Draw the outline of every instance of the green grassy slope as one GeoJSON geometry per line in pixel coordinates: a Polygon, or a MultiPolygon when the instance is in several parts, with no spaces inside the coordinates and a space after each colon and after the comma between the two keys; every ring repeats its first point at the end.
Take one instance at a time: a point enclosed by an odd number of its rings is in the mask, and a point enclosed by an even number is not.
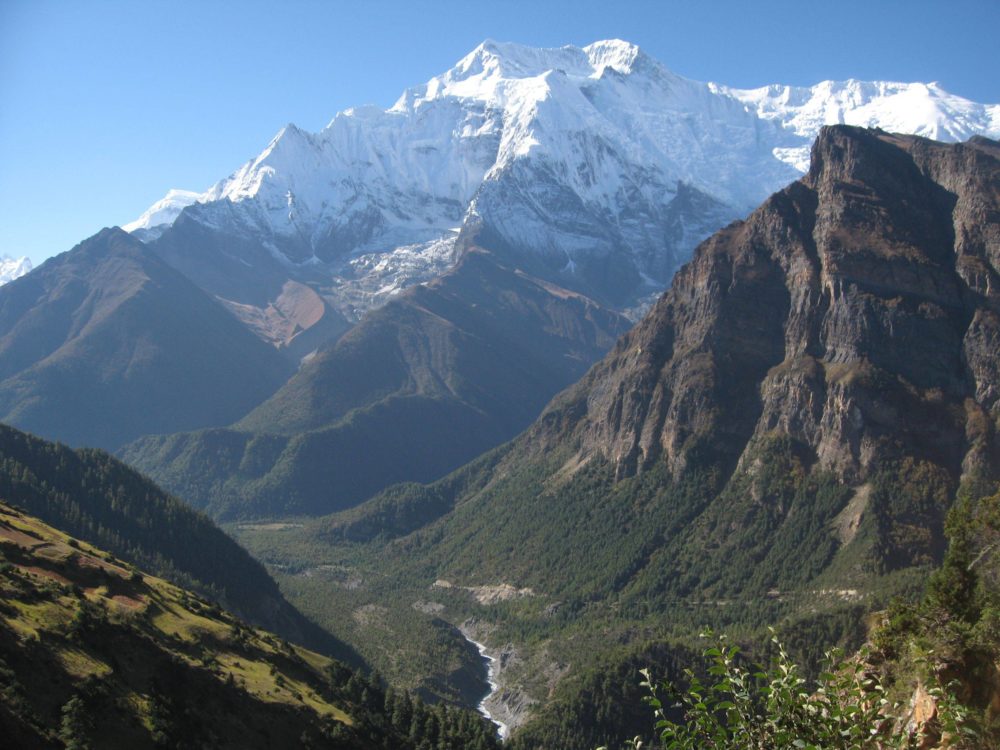
{"type": "Polygon", "coordinates": [[[20,747],[131,748],[204,746],[226,748],[317,747],[370,748],[495,748],[491,727],[475,715],[428,706],[383,688],[342,664],[249,626],[212,603],[158,578],[141,573],[114,556],[69,536],[0,502],[0,718],[3,737],[20,747]]]}
{"type": "Polygon", "coordinates": [[[159,489],[152,482],[104,452],[95,450],[73,450],[63,445],[49,442],[0,424],[0,499],[19,505],[45,521],[108,550],[130,562],[220,602],[248,620],[324,651],[357,661],[351,650],[314,626],[285,601],[275,583],[260,564],[205,516],[159,489]]]}

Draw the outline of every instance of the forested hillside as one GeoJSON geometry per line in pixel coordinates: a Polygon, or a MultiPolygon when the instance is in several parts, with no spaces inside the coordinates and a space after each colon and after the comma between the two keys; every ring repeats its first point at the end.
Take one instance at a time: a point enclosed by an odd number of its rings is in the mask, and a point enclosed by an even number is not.
{"type": "Polygon", "coordinates": [[[89,449],[73,450],[61,444],[48,442],[0,424],[0,500],[13,504],[57,527],[109,551],[131,563],[219,602],[248,620],[330,653],[354,660],[353,652],[305,619],[285,599],[264,567],[205,516],[164,492],[152,482],[103,451],[89,449]]]}

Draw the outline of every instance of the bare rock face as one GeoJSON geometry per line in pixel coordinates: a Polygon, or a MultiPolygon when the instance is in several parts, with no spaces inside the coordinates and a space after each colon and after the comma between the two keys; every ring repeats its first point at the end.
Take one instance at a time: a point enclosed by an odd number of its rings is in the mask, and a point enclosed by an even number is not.
{"type": "Polygon", "coordinates": [[[1000,144],[980,137],[955,145],[843,126],[825,128],[814,145],[810,173],[766,201],[745,221],[732,224],[701,245],[648,316],[577,386],[555,401],[534,431],[543,444],[571,430],[580,444],[580,456],[600,455],[614,462],[619,478],[635,474],[663,458],[674,475],[681,474],[692,451],[707,452],[733,470],[757,437],[782,433],[809,447],[818,466],[853,484],[864,482],[884,462],[905,457],[931,461],[955,476],[974,473],[996,479],[1000,464],[996,434],[1000,410],[1000,144]]]}

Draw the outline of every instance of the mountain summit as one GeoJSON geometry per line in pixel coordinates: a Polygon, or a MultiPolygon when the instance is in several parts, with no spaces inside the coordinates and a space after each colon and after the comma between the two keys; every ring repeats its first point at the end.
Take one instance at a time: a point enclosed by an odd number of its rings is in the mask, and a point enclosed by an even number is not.
{"type": "Polygon", "coordinates": [[[261,306],[258,283],[252,294],[233,280],[258,276],[266,266],[293,278],[326,281],[330,305],[353,320],[409,285],[438,275],[455,262],[458,229],[475,224],[479,239],[538,274],[622,309],[664,286],[698,242],[806,171],[809,145],[822,125],[846,122],[958,141],[973,134],[1000,135],[1000,105],[981,105],[948,94],[935,84],[825,82],[809,89],[778,86],[746,91],[682,78],[628,42],[607,39],[582,48],[540,49],[512,43],[484,42],[445,73],[406,91],[388,111],[368,106],[341,112],[318,134],[287,125],[258,156],[202,194],[174,190],[126,229],[149,241],[178,228],[179,237],[156,243],[164,257],[212,292],[239,304],[261,306]],[[220,234],[228,237],[225,250],[204,251],[220,234]],[[202,245],[196,258],[178,245],[202,245]]]}

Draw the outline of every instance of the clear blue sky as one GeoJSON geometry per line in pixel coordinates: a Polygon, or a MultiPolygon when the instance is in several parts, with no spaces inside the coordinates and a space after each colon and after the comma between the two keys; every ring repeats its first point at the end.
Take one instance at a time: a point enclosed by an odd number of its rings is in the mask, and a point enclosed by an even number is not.
{"type": "Polygon", "coordinates": [[[825,79],[937,80],[954,93],[982,102],[1000,102],[1000,0],[830,0],[649,1],[607,0],[410,0],[406,2],[230,1],[0,0],[0,253],[29,256],[36,262],[69,248],[102,227],[129,222],[172,187],[203,190],[258,153],[287,121],[313,131],[322,128],[339,110],[366,102],[388,107],[404,89],[444,71],[485,38],[544,46],[581,45],[613,36],[634,42],[682,76],[746,87],[775,82],[806,85],[825,79]]]}

